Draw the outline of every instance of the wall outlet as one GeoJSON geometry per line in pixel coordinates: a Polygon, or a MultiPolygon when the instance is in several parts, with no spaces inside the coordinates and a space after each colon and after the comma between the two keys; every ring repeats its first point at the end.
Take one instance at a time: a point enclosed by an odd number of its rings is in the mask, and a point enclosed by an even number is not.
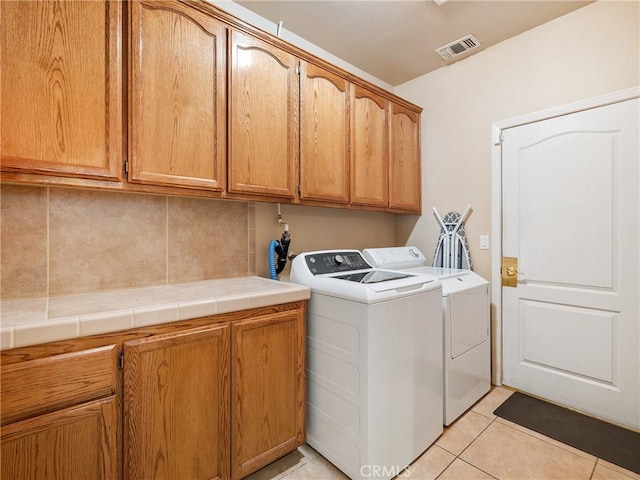
{"type": "Polygon", "coordinates": [[[488,250],[489,248],[489,236],[487,235],[481,235],[480,238],[480,249],[483,250],[488,250]]]}

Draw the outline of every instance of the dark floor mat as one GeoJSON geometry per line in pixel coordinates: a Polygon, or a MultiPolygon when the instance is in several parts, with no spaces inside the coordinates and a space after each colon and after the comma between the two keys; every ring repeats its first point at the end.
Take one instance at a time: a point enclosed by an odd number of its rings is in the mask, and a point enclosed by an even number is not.
{"type": "Polygon", "coordinates": [[[523,394],[515,392],[492,413],[496,415],[559,441],[629,470],[640,474],[640,434],[635,432],[523,394]]]}

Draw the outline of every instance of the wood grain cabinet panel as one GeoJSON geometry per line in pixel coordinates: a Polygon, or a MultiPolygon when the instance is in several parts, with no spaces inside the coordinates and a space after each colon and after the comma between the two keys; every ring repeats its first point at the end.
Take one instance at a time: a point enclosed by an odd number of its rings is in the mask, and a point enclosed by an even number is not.
{"type": "Polygon", "coordinates": [[[242,478],[291,451],[305,441],[305,326],[306,300],[106,334],[2,351],[2,390],[0,439],[2,479],[42,478],[63,479],[217,479],[242,478]]]}
{"type": "Polygon", "coordinates": [[[225,25],[211,17],[175,2],[157,1],[130,1],[130,20],[129,149],[129,182],[215,190],[224,190],[226,181],[226,47],[227,29],[225,25]]]}
{"type": "Polygon", "coordinates": [[[10,424],[2,427],[1,459],[1,479],[6,480],[40,479],[57,480],[75,480],[98,479],[110,480],[119,477],[116,442],[118,417],[116,396],[112,396],[104,399],[90,402],[52,413],[10,424]]]}
{"type": "Polygon", "coordinates": [[[420,143],[420,115],[416,112],[391,102],[390,152],[389,195],[389,208],[405,212],[421,213],[421,166],[420,143]]]}
{"type": "Polygon", "coordinates": [[[32,0],[2,2],[0,9],[2,27],[0,31],[1,93],[0,146],[2,171],[86,178],[113,181],[121,180],[123,143],[122,104],[122,1],[94,1],[32,0]]]}
{"type": "Polygon", "coordinates": [[[296,72],[297,60],[295,56],[258,39],[238,31],[232,31],[229,97],[229,192],[236,193],[264,195],[274,197],[292,198],[296,195],[298,164],[298,118],[299,86],[296,72]]]}
{"type": "Polygon", "coordinates": [[[347,203],[349,199],[349,85],[347,80],[314,65],[304,62],[301,65],[300,136],[300,199],[305,200],[318,200],[339,203],[347,203]]]}
{"type": "Polygon", "coordinates": [[[305,441],[305,338],[304,309],[238,321],[232,325],[232,475],[235,480],[246,476],[294,449],[305,441]]]}
{"type": "Polygon", "coordinates": [[[356,85],[352,90],[351,141],[351,204],[369,206],[387,207],[388,203],[388,171],[389,167],[388,150],[388,122],[387,118],[388,100],[377,94],[356,85]]]}
{"type": "Polygon", "coordinates": [[[2,366],[0,395],[2,407],[2,425],[32,416],[50,412],[86,401],[115,394],[117,386],[118,366],[117,356],[119,350],[115,344],[102,347],[46,357],[2,366]]]}
{"type": "Polygon", "coordinates": [[[126,479],[229,479],[229,445],[229,324],[222,324],[153,336],[124,343],[124,474],[126,479]]]}

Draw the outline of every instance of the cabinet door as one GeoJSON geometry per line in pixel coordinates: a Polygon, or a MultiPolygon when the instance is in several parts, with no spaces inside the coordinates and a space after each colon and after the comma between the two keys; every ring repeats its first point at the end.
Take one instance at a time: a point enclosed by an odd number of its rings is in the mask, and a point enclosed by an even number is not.
{"type": "Polygon", "coordinates": [[[389,203],[389,208],[409,212],[421,213],[421,175],[420,128],[420,114],[391,102],[390,154],[389,203]]]}
{"type": "Polygon", "coordinates": [[[176,2],[132,1],[130,5],[130,66],[129,181],[140,183],[179,186],[202,189],[222,190],[225,186],[226,137],[225,85],[226,81],[226,26],[208,16],[176,2]]]}
{"type": "Polygon", "coordinates": [[[303,309],[245,320],[232,324],[233,349],[232,362],[232,444],[233,448],[232,463],[232,478],[237,479],[246,476],[294,449],[305,440],[304,426],[305,416],[305,330],[303,309]]]}
{"type": "Polygon", "coordinates": [[[223,324],[149,337],[124,343],[124,476],[129,479],[229,479],[229,325],[223,324]]]}
{"type": "Polygon", "coordinates": [[[231,74],[229,104],[230,125],[229,152],[229,192],[246,193],[289,198],[294,198],[297,188],[298,142],[298,116],[299,86],[296,71],[297,60],[293,55],[243,33],[235,31],[232,33],[231,74]]]}
{"type": "Polygon", "coordinates": [[[347,204],[349,196],[349,81],[311,64],[302,62],[300,112],[300,195],[301,199],[320,200],[347,204]]]}
{"type": "Polygon", "coordinates": [[[351,203],[356,205],[377,206],[386,207],[388,203],[388,125],[387,117],[388,101],[380,96],[356,85],[352,92],[351,157],[351,203]]]}
{"type": "Polygon", "coordinates": [[[50,0],[2,2],[0,38],[1,79],[0,83],[1,113],[0,147],[2,170],[7,171],[110,180],[121,180],[123,126],[122,121],[122,3],[118,1],[85,2],[50,0]]]}
{"type": "Polygon", "coordinates": [[[1,432],[2,479],[15,480],[40,478],[66,480],[104,479],[109,480],[118,477],[116,442],[117,422],[117,404],[115,395],[110,397],[3,426],[1,432]]]}

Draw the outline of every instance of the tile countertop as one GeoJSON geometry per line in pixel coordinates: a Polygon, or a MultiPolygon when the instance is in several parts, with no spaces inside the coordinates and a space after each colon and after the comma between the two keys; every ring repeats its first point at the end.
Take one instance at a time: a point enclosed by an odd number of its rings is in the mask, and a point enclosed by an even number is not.
{"type": "Polygon", "coordinates": [[[0,349],[7,349],[146,326],[283,303],[309,299],[310,291],[308,287],[292,283],[276,281],[256,276],[212,280],[181,284],[114,290],[91,293],[0,302],[0,349]]]}

